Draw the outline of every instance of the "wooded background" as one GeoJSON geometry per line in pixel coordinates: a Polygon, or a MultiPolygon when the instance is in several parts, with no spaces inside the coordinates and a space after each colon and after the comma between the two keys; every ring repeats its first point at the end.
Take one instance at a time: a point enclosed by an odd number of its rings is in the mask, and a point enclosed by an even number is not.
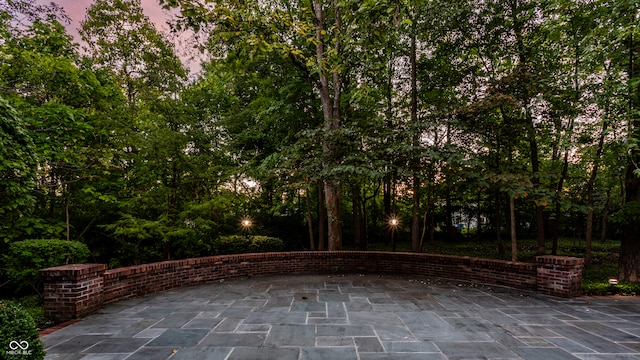
{"type": "Polygon", "coordinates": [[[319,249],[366,248],[372,242],[389,242],[394,231],[419,252],[426,241],[467,237],[496,240],[488,243],[517,260],[517,238],[536,237],[539,254],[555,253],[559,236],[583,237],[588,264],[593,240],[621,239],[620,275],[623,280],[637,281],[640,262],[640,5],[639,1],[529,0],[304,0],[219,1],[159,0],[168,9],[174,9],[173,33],[160,33],[143,13],[139,0],[95,0],[81,25],[82,46],[74,43],[64,26],[67,17],[56,4],[43,6],[20,0],[5,0],[0,6],[0,252],[14,241],[36,238],[78,239],[90,246],[94,259],[114,266],[212,254],[214,241],[224,235],[243,233],[241,218],[252,219],[250,233],[282,237],[288,249],[319,249]],[[179,56],[186,46],[200,51],[205,59],[198,74],[189,74],[179,56]],[[171,38],[187,29],[196,33],[189,43],[176,46],[171,38]],[[400,226],[391,230],[388,220],[397,216],[400,226]]]}

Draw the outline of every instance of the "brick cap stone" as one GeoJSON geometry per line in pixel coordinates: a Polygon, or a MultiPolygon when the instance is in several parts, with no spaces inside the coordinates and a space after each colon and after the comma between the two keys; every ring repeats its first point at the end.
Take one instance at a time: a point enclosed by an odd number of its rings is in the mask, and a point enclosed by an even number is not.
{"type": "Polygon", "coordinates": [[[101,264],[89,263],[87,264],[71,264],[54,267],[42,269],[40,271],[41,274],[65,273],[66,274],[72,273],[75,274],[86,274],[105,271],[107,268],[107,264],[101,264]]]}
{"type": "Polygon", "coordinates": [[[560,265],[584,265],[584,258],[571,257],[567,256],[547,255],[540,256],[536,256],[536,263],[542,263],[560,265]]]}

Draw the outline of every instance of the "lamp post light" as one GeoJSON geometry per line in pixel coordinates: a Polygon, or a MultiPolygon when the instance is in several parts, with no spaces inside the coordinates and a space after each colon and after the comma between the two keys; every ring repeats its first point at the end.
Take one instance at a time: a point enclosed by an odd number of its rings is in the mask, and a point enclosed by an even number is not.
{"type": "Polygon", "coordinates": [[[246,217],[241,220],[241,225],[245,234],[248,239],[249,235],[250,229],[252,226],[252,220],[248,217],[246,217]]]}
{"type": "Polygon", "coordinates": [[[390,226],[391,230],[391,234],[392,250],[394,253],[396,250],[396,246],[395,242],[394,235],[396,229],[399,225],[399,220],[394,216],[390,218],[388,224],[390,226]]]}

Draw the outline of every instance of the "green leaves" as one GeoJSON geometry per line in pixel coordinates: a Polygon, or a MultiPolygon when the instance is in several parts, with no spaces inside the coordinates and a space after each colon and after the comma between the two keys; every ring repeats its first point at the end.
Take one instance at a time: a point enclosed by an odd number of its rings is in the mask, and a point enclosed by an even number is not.
{"type": "Polygon", "coordinates": [[[6,100],[0,96],[0,216],[9,224],[16,222],[21,217],[29,214],[35,202],[32,192],[35,182],[36,155],[35,146],[22,120],[6,100]]]}

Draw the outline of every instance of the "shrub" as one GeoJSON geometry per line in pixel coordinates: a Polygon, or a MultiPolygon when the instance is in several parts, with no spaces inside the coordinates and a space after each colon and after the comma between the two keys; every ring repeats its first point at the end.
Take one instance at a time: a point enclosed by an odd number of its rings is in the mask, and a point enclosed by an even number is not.
{"type": "Polygon", "coordinates": [[[9,360],[26,359],[32,360],[39,359],[44,359],[45,353],[43,344],[39,339],[39,333],[31,316],[23,309],[18,305],[10,301],[0,300],[0,358],[9,360]]]}
{"type": "Polygon", "coordinates": [[[57,266],[72,263],[81,263],[86,262],[90,255],[89,250],[85,244],[76,241],[72,241],[49,239],[41,239],[39,240],[27,240],[15,242],[10,245],[7,255],[4,256],[5,270],[6,274],[11,281],[15,283],[15,287],[17,291],[23,290],[24,286],[30,286],[40,294],[40,281],[39,270],[45,268],[57,266]]]}
{"type": "Polygon", "coordinates": [[[282,240],[278,238],[263,236],[256,236],[252,235],[248,236],[239,235],[223,236],[217,240],[215,246],[216,250],[216,254],[236,254],[243,253],[266,252],[273,252],[282,251],[284,248],[284,244],[282,240]]]}

